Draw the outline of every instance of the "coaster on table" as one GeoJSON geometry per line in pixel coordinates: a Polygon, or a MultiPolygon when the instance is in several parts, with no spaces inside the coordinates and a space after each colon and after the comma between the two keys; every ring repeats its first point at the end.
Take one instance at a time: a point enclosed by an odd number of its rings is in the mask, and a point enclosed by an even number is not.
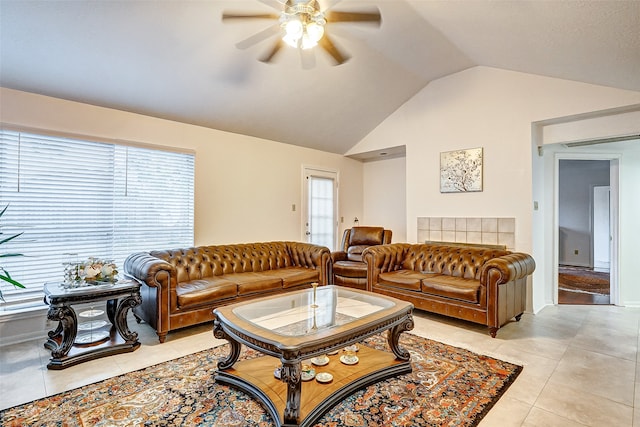
{"type": "Polygon", "coordinates": [[[359,362],[359,358],[357,356],[353,355],[354,356],[348,355],[343,355],[341,356],[340,357],[340,361],[345,364],[348,365],[354,365],[358,363],[359,362]]]}
{"type": "Polygon", "coordinates": [[[348,351],[357,352],[359,351],[359,348],[357,344],[353,344],[353,345],[345,347],[344,350],[348,352],[348,351]]]}
{"type": "Polygon", "coordinates": [[[315,369],[311,369],[309,370],[303,370],[301,374],[301,377],[302,381],[309,381],[313,379],[316,375],[315,369]]]}
{"type": "Polygon", "coordinates": [[[311,358],[311,363],[317,366],[324,366],[328,364],[330,360],[327,355],[324,355],[316,357],[312,359],[311,358]]]}
{"type": "Polygon", "coordinates": [[[329,373],[325,372],[321,372],[316,375],[316,381],[318,381],[320,383],[328,383],[332,381],[333,380],[333,376],[329,373]]]}

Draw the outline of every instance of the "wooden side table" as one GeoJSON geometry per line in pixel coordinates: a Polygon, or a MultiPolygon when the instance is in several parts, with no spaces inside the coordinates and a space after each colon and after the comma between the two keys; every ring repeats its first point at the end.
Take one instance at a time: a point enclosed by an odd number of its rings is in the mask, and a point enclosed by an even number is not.
{"type": "Polygon", "coordinates": [[[44,347],[50,350],[52,355],[47,369],[60,370],[87,361],[110,355],[135,351],[140,345],[137,332],[130,331],[127,322],[127,314],[130,309],[141,304],[140,283],[126,280],[114,284],[89,286],[67,289],[60,283],[46,283],[44,287],[45,296],[44,300],[49,306],[47,316],[49,320],[58,321],[57,329],[49,332],[44,347]],[[80,312],[79,316],[88,318],[89,322],[79,324],[74,306],[81,304],[90,304],[98,302],[104,303],[109,322],[95,322],[90,319],[97,313],[104,313],[104,310],[88,310],[80,312]],[[83,330],[79,335],[79,329],[83,330]]]}

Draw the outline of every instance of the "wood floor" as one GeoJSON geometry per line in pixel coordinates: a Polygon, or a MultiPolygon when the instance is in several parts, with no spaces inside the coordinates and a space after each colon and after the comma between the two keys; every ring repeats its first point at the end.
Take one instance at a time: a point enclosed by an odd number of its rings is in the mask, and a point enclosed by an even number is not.
{"type": "Polygon", "coordinates": [[[606,305],[610,304],[610,295],[594,294],[584,293],[559,290],[558,297],[558,304],[596,305],[606,305]]]}

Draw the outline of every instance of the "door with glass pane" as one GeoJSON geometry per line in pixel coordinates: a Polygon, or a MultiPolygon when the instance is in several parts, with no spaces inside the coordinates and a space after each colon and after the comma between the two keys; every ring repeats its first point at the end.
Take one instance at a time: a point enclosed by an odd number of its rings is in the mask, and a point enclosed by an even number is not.
{"type": "Polygon", "coordinates": [[[327,247],[333,251],[336,247],[337,221],[337,172],[304,167],[304,196],[303,205],[304,209],[303,213],[304,229],[305,238],[307,242],[327,247]]]}

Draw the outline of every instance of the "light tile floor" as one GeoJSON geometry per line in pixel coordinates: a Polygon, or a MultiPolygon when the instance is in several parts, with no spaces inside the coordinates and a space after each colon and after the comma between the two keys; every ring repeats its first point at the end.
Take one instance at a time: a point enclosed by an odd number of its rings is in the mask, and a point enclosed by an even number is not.
{"type": "MultiPolygon", "coordinates": [[[[548,427],[611,426],[640,426],[640,362],[638,352],[640,309],[609,306],[588,306],[563,305],[547,307],[536,315],[525,314],[520,322],[513,322],[502,328],[495,339],[490,338],[485,327],[415,311],[415,334],[523,365],[524,369],[516,381],[481,422],[479,427],[540,426],[548,427]]],[[[139,333],[142,345],[136,352],[112,356],[84,363],[61,371],[52,371],[45,369],[51,354],[43,348],[43,341],[32,341],[0,348],[0,409],[6,408],[218,345],[224,342],[213,337],[210,325],[198,326],[169,334],[167,342],[160,345],[152,328],[132,321],[129,327],[139,333]]]]}

